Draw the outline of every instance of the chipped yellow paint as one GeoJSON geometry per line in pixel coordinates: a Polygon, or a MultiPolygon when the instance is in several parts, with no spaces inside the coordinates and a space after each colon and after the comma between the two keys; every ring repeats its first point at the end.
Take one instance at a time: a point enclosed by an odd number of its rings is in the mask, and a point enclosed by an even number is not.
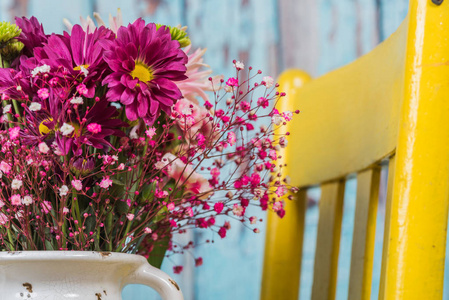
{"type": "Polygon", "coordinates": [[[424,0],[411,0],[409,8],[409,17],[404,89],[404,101],[402,107],[396,155],[396,173],[394,181],[390,226],[390,235],[386,273],[385,300],[442,299],[447,225],[449,202],[449,45],[449,1],[445,1],[439,6],[424,0]]]}
{"type": "Polygon", "coordinates": [[[391,202],[393,190],[393,185],[395,173],[395,156],[391,156],[389,160],[388,171],[388,177],[386,198],[385,209],[385,220],[384,231],[383,246],[381,268],[381,275],[379,291],[379,300],[383,300],[385,297],[385,290],[386,282],[385,284],[386,276],[386,265],[388,258],[388,252],[390,237],[390,230],[391,208],[391,202]]]}
{"type": "Polygon", "coordinates": [[[338,260],[343,209],[343,203],[345,183],[344,180],[332,181],[321,186],[321,198],[319,204],[319,219],[314,269],[314,277],[312,291],[312,300],[328,300],[335,299],[337,276],[338,260]]]}
{"type": "Polygon", "coordinates": [[[355,214],[352,249],[351,256],[349,291],[348,298],[350,300],[369,299],[371,294],[371,287],[373,264],[377,210],[379,195],[380,171],[379,165],[374,167],[358,173],[357,178],[357,198],[355,214]]]}

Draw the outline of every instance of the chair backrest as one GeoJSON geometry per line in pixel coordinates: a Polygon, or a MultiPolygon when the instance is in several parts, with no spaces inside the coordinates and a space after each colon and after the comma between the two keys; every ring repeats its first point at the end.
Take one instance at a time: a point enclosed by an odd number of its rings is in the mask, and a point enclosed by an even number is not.
{"type": "Polygon", "coordinates": [[[411,0],[407,17],[395,33],[371,52],[347,66],[313,80],[299,70],[285,71],[280,78],[280,89],[288,94],[279,107],[280,111],[300,109],[301,113],[284,129],[291,132],[288,145],[277,164],[287,164],[284,170],[291,178],[291,184],[301,188],[293,201],[286,200],[286,215],[283,220],[269,212],[261,299],[298,299],[307,188],[320,185],[319,217],[312,292],[312,299],[335,299],[345,178],[354,173],[357,177],[357,196],[350,270],[349,299],[370,299],[379,184],[380,164],[389,163],[385,226],[379,299],[442,299],[449,198],[449,1],[435,0],[411,0]]]}

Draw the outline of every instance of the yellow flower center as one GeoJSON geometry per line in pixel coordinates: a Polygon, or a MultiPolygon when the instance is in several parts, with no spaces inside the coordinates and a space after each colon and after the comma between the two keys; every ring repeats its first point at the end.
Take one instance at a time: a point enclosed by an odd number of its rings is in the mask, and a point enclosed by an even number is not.
{"type": "Polygon", "coordinates": [[[87,64],[83,64],[85,65],[80,65],[73,68],[74,70],[79,71],[81,70],[81,66],[82,67],[86,69],[90,66],[87,64]]]}
{"type": "Polygon", "coordinates": [[[54,130],[52,130],[45,125],[44,123],[48,123],[53,121],[53,119],[52,118],[48,118],[44,120],[39,124],[39,133],[40,131],[41,135],[44,135],[50,133],[50,132],[54,130]]]}
{"type": "Polygon", "coordinates": [[[141,62],[137,62],[135,63],[135,67],[134,69],[130,74],[133,78],[133,79],[137,78],[141,81],[144,82],[148,82],[152,80],[153,78],[152,69],[145,64],[141,62]]]}

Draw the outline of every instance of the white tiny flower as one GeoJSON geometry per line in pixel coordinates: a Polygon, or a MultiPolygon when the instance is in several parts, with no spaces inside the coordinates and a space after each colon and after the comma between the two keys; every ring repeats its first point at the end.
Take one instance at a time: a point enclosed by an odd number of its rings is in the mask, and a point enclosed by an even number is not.
{"type": "Polygon", "coordinates": [[[11,184],[11,188],[14,190],[17,190],[21,188],[22,184],[22,180],[17,179],[13,179],[11,184]]]}
{"type": "Polygon", "coordinates": [[[111,157],[113,161],[117,162],[118,160],[119,159],[117,155],[112,155],[111,157]]]}
{"type": "Polygon", "coordinates": [[[234,67],[241,70],[244,69],[244,64],[242,62],[238,61],[234,64],[234,67]]]}
{"type": "Polygon", "coordinates": [[[11,110],[11,104],[9,104],[3,107],[3,114],[9,113],[11,110]]]}
{"type": "Polygon", "coordinates": [[[62,135],[66,136],[70,134],[74,131],[75,128],[71,125],[66,123],[64,123],[60,129],[60,130],[62,133],[62,135]]]}
{"type": "Polygon", "coordinates": [[[63,210],[63,214],[66,214],[70,212],[70,210],[66,207],[64,207],[63,210]]]}
{"type": "Polygon", "coordinates": [[[32,77],[34,77],[38,75],[40,73],[44,74],[45,73],[49,73],[50,71],[50,66],[45,64],[44,65],[34,68],[31,73],[32,77]]]}
{"type": "Polygon", "coordinates": [[[227,93],[229,93],[233,92],[233,87],[231,86],[225,86],[224,89],[227,93]]]}
{"type": "Polygon", "coordinates": [[[287,146],[288,142],[286,138],[285,137],[281,137],[279,140],[279,144],[281,148],[285,148],[287,146]]]}
{"type": "Polygon", "coordinates": [[[84,66],[80,66],[80,72],[82,72],[83,73],[85,77],[89,74],[89,72],[84,66]]]}
{"type": "Polygon", "coordinates": [[[83,104],[83,98],[81,97],[73,97],[70,101],[71,104],[83,104]]]}
{"type": "Polygon", "coordinates": [[[30,111],[40,111],[42,106],[40,103],[36,102],[32,102],[29,107],[30,111]]]}
{"type": "Polygon", "coordinates": [[[30,165],[35,161],[31,158],[28,158],[30,159],[26,159],[28,160],[26,161],[28,165],[30,165]]]}
{"type": "Polygon", "coordinates": [[[282,117],[278,114],[274,114],[272,117],[272,123],[274,123],[276,125],[280,125],[282,121],[282,117]]]}
{"type": "Polygon", "coordinates": [[[68,194],[68,187],[65,185],[63,185],[59,190],[59,192],[60,196],[64,196],[68,194]]]}
{"type": "Polygon", "coordinates": [[[265,86],[268,88],[272,87],[274,84],[274,79],[270,76],[266,76],[261,79],[265,82],[265,86]]]}
{"type": "Polygon", "coordinates": [[[41,142],[40,144],[39,142],[38,149],[39,147],[39,152],[46,154],[47,153],[51,150],[50,149],[45,142],[41,142]]]}
{"type": "Polygon", "coordinates": [[[22,204],[26,205],[27,206],[33,203],[33,198],[29,195],[27,195],[23,197],[22,200],[22,204]]]}

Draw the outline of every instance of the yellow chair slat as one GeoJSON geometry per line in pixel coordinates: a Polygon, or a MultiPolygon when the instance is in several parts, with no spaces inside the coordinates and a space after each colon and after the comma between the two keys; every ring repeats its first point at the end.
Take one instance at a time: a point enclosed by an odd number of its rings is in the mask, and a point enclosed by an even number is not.
{"type": "Polygon", "coordinates": [[[267,231],[265,247],[265,261],[270,263],[264,263],[264,275],[262,281],[261,300],[281,299],[286,300],[297,300],[298,296],[300,277],[303,242],[305,213],[307,205],[307,193],[306,189],[302,189],[295,195],[294,200],[286,202],[286,208],[289,212],[282,220],[273,212],[268,212],[268,222],[271,229],[267,231]]]}
{"type": "Polygon", "coordinates": [[[291,133],[286,153],[289,165],[294,168],[294,172],[288,172],[292,180],[292,184],[301,187],[320,183],[342,177],[368,167],[394,151],[396,145],[399,111],[401,105],[407,28],[405,21],[394,34],[371,52],[348,65],[307,83],[300,89],[295,89],[295,81],[301,82],[301,78],[296,71],[286,71],[279,77],[280,89],[288,94],[278,106],[280,110],[289,109],[300,109],[301,113],[295,116],[288,126],[291,133]]]}
{"type": "Polygon", "coordinates": [[[348,299],[352,300],[369,299],[371,294],[372,273],[373,265],[376,224],[376,219],[379,195],[380,173],[380,167],[376,166],[361,172],[357,176],[357,200],[356,204],[351,257],[349,290],[348,299]]]}
{"type": "Polygon", "coordinates": [[[444,268],[449,201],[449,30],[449,1],[445,1],[440,5],[434,5],[432,1],[410,0],[405,79],[404,102],[402,106],[396,156],[396,173],[394,181],[390,227],[390,236],[386,275],[385,299],[443,299],[443,289],[444,268]]]}
{"type": "Polygon", "coordinates": [[[312,289],[312,300],[335,299],[337,277],[338,259],[340,240],[342,216],[343,214],[343,203],[345,184],[344,180],[332,181],[321,186],[321,197],[319,203],[319,220],[318,227],[314,269],[314,279],[312,289]]]}
{"type": "MultiPolygon", "coordinates": [[[[297,300],[299,288],[300,268],[302,251],[304,228],[304,222],[306,206],[306,189],[301,189],[298,194],[294,195],[295,200],[286,202],[285,210],[289,212],[281,220],[274,212],[268,212],[267,223],[267,231],[265,245],[264,265],[262,281],[261,299],[266,300],[276,299],[297,300]]],[[[294,96],[303,85],[312,78],[304,72],[298,70],[290,71],[295,79],[284,83],[282,89],[290,91],[290,94],[294,96]]],[[[284,147],[279,153],[281,158],[276,161],[278,166],[287,163],[284,147]]],[[[288,110],[288,102],[284,101],[278,105],[278,109],[288,110]]],[[[275,132],[285,134],[288,128],[282,127],[278,127],[275,132]]],[[[285,170],[283,174],[288,175],[289,169],[285,170]]]]}
{"type": "Polygon", "coordinates": [[[395,156],[391,156],[389,160],[388,171],[387,194],[386,192],[385,213],[384,231],[383,244],[382,256],[381,269],[381,274],[379,292],[379,300],[385,299],[386,273],[386,266],[388,258],[388,252],[390,237],[390,229],[391,207],[393,189],[393,185],[395,174],[395,156]]]}

